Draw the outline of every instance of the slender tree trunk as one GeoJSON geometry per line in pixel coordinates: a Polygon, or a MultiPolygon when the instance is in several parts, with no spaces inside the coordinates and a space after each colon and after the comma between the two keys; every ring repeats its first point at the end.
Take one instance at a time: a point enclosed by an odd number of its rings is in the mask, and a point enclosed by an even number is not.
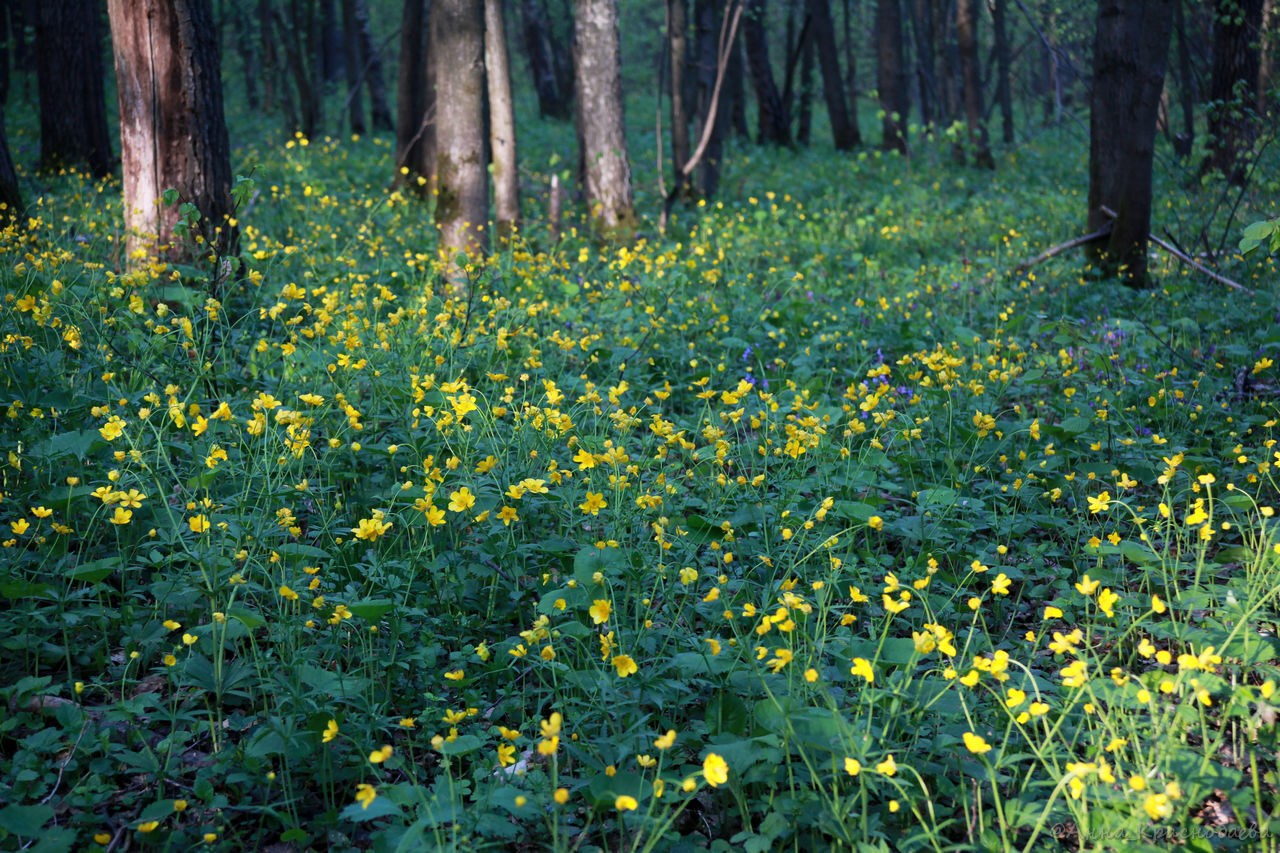
{"type": "MultiPolygon", "coordinates": [[[[261,58],[262,76],[262,105],[264,110],[272,111],[276,108],[278,101],[277,89],[278,81],[283,72],[272,27],[274,16],[271,0],[259,0],[257,7],[257,40],[261,58]]],[[[286,112],[292,112],[286,94],[284,98],[286,112]]],[[[290,115],[287,120],[291,126],[295,123],[290,115]]]]}
{"type": "Polygon", "coordinates": [[[723,109],[728,122],[723,128],[717,127],[715,141],[717,159],[720,155],[720,150],[724,136],[730,130],[740,138],[750,139],[750,132],[747,117],[747,101],[745,85],[747,74],[743,39],[735,38],[730,48],[730,57],[722,87],[723,109]]]}
{"type": "Polygon", "coordinates": [[[935,68],[935,42],[933,28],[933,15],[930,5],[930,0],[912,0],[909,6],[910,18],[916,49],[916,68],[920,101],[919,107],[922,125],[927,128],[935,124],[938,99],[937,82],[935,68]]]}
{"type": "Polygon", "coordinates": [[[636,223],[631,175],[626,143],[620,71],[618,0],[574,0],[575,44],[575,83],[585,168],[585,186],[593,227],[596,231],[612,239],[629,240],[635,233],[636,223]]]}
{"type": "Polygon", "coordinates": [[[124,216],[128,234],[125,252],[133,265],[157,250],[173,261],[205,258],[210,251],[221,257],[236,251],[238,232],[232,221],[230,149],[223,108],[219,58],[210,0],[109,0],[108,8],[113,39],[121,125],[124,216]],[[174,229],[183,203],[194,205],[200,216],[187,240],[174,240],[174,229]],[[165,191],[177,190],[177,202],[167,206],[161,202],[165,191]]]}
{"type": "Polygon", "coordinates": [[[520,200],[514,107],[504,12],[504,0],[484,0],[485,12],[485,67],[489,98],[490,142],[494,188],[494,203],[496,239],[503,244],[509,243],[520,221],[520,200]]]}
{"type": "Polygon", "coordinates": [[[316,0],[287,0],[287,18],[275,11],[275,30],[280,35],[289,68],[298,97],[299,121],[298,128],[308,138],[318,137],[324,126],[323,84],[319,59],[322,53],[322,24],[316,0]]]}
{"type": "Polygon", "coordinates": [[[1191,155],[1195,140],[1194,107],[1196,99],[1196,88],[1185,21],[1184,0],[1174,0],[1174,24],[1177,37],[1178,82],[1182,131],[1174,137],[1175,152],[1184,160],[1191,155]]]}
{"type": "Polygon", "coordinates": [[[329,90],[344,76],[347,59],[345,54],[342,34],[338,25],[338,19],[335,9],[335,0],[319,0],[320,6],[321,36],[318,60],[322,81],[329,90]]]}
{"type": "Polygon", "coordinates": [[[36,8],[36,67],[40,108],[41,170],[49,170],[84,165],[96,178],[110,174],[114,166],[107,123],[99,5],[93,0],[43,0],[36,8]]]}
{"type": "Polygon", "coordinates": [[[680,177],[691,154],[688,117],[684,101],[686,88],[684,74],[688,59],[686,36],[687,30],[687,0],[667,0],[670,112],[673,166],[677,180],[682,180],[684,192],[689,189],[688,179],[680,177]]]}
{"type": "Polygon", "coordinates": [[[934,30],[937,52],[937,81],[939,92],[939,115],[940,123],[949,126],[962,113],[962,102],[959,83],[960,77],[958,52],[954,35],[954,25],[957,0],[938,0],[934,7],[934,30]]]}
{"type": "Polygon", "coordinates": [[[7,102],[11,80],[10,67],[10,43],[12,39],[12,31],[10,27],[10,12],[11,0],[0,0],[0,106],[7,102]]]}
{"type": "MultiPolygon", "coordinates": [[[[814,38],[807,34],[801,45],[797,129],[796,139],[799,143],[808,146],[811,137],[814,87],[813,77],[817,58],[814,38]]],[[[843,102],[843,79],[838,81],[843,102]]]]}
{"type": "Polygon", "coordinates": [[[261,76],[258,43],[252,34],[252,24],[249,11],[236,3],[231,10],[232,25],[236,49],[241,62],[246,100],[250,110],[255,112],[262,108],[258,92],[258,81],[261,76]]]}
{"type": "Polygon", "coordinates": [[[760,144],[775,144],[786,145],[790,143],[789,121],[780,95],[775,83],[768,50],[768,44],[765,26],[765,9],[763,0],[745,0],[746,4],[743,16],[742,25],[748,63],[757,99],[758,113],[758,140],[760,144]]]}
{"type": "Polygon", "coordinates": [[[809,41],[815,46],[822,71],[823,91],[832,127],[834,142],[836,150],[849,150],[861,143],[860,134],[850,119],[846,104],[838,50],[835,39],[835,27],[831,12],[829,0],[808,0],[807,9],[812,18],[809,41]]]}
{"type": "Polygon", "coordinates": [[[363,85],[362,74],[366,58],[362,55],[355,9],[356,0],[342,0],[342,30],[346,77],[348,88],[346,96],[350,129],[353,134],[362,134],[366,133],[365,114],[361,94],[363,85]]]}
{"type": "Polygon", "coordinates": [[[1101,0],[1098,7],[1090,127],[1090,175],[1087,230],[1093,232],[1111,223],[1108,239],[1091,244],[1086,250],[1103,271],[1121,274],[1128,285],[1143,287],[1147,285],[1147,247],[1151,221],[1152,175],[1157,113],[1173,21],[1173,4],[1165,0],[1101,0]],[[1113,221],[1103,208],[1117,213],[1113,221]]]}
{"type": "Polygon", "coordinates": [[[390,109],[384,71],[384,65],[379,47],[374,43],[368,12],[367,0],[354,0],[354,10],[359,50],[363,63],[362,70],[368,89],[370,99],[372,125],[375,130],[390,131],[395,130],[395,123],[390,109]]]}
{"type": "Polygon", "coordinates": [[[985,120],[977,45],[978,8],[976,0],[958,0],[956,26],[957,40],[962,76],[966,121],[970,143],[976,165],[983,168],[995,169],[995,162],[990,150],[985,120]]]}
{"type": "Polygon", "coordinates": [[[0,108],[0,225],[14,224],[21,228],[24,223],[24,208],[15,168],[10,152],[4,118],[4,111],[0,108]]]}
{"type": "Polygon", "coordinates": [[[396,172],[393,183],[424,197],[430,194],[436,166],[435,76],[430,58],[432,8],[429,0],[405,0],[401,22],[396,131],[396,172]]]}
{"type": "Polygon", "coordinates": [[[1277,20],[1280,16],[1277,10],[1276,0],[1265,0],[1262,18],[1258,79],[1258,102],[1257,111],[1260,116],[1266,115],[1272,102],[1272,88],[1274,84],[1274,69],[1277,44],[1280,35],[1277,31],[1277,20]]]}
{"type": "Polygon", "coordinates": [[[717,66],[717,49],[723,17],[721,13],[723,4],[714,0],[695,0],[694,11],[696,30],[695,60],[696,82],[697,137],[701,138],[709,119],[714,121],[706,150],[695,172],[696,187],[700,196],[705,199],[712,198],[718,189],[719,169],[723,147],[723,138],[730,121],[731,106],[723,100],[725,93],[722,83],[721,100],[715,117],[709,117],[709,112],[717,66]]]}
{"type": "Polygon", "coordinates": [[[1248,154],[1257,136],[1257,125],[1253,112],[1258,100],[1257,86],[1259,62],[1258,41],[1262,20],[1263,0],[1217,0],[1210,96],[1211,103],[1208,113],[1208,154],[1200,169],[1202,174],[1212,170],[1221,171],[1232,185],[1242,185],[1246,179],[1248,154]]]}
{"type": "Polygon", "coordinates": [[[570,117],[571,103],[569,93],[562,90],[560,86],[550,40],[550,32],[544,0],[522,0],[522,39],[539,105],[541,116],[563,120],[570,117]]]}
{"type": "Polygon", "coordinates": [[[896,150],[904,154],[908,152],[906,123],[908,116],[909,105],[903,65],[903,54],[900,0],[877,0],[876,15],[876,30],[878,37],[877,67],[878,85],[881,107],[884,115],[882,125],[882,148],[886,150],[896,150]]]}
{"type": "Polygon", "coordinates": [[[431,12],[433,32],[431,63],[435,66],[436,91],[436,175],[437,197],[435,219],[438,232],[438,249],[454,294],[461,295],[468,285],[465,270],[454,261],[459,252],[474,256],[487,250],[488,190],[484,126],[485,92],[484,41],[484,0],[434,0],[431,12]]]}
{"type": "Polygon", "coordinates": [[[994,0],[992,7],[993,26],[998,69],[996,97],[999,103],[1002,120],[1002,140],[1007,146],[1015,142],[1014,116],[1013,109],[1011,56],[1006,17],[1008,0],[994,0]]]}

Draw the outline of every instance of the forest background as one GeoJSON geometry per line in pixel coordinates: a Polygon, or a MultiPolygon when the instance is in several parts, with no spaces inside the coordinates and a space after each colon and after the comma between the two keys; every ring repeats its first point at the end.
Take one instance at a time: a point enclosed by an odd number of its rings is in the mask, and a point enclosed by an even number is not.
{"type": "Polygon", "coordinates": [[[0,3],[1,402],[3,451],[0,661],[0,846],[4,849],[848,849],[1273,849],[1277,796],[1275,706],[1280,543],[1275,531],[1278,206],[1274,66],[1277,15],[1271,1],[1050,3],[964,0],[612,2],[608,0],[189,0],[21,2],[0,3]]]}

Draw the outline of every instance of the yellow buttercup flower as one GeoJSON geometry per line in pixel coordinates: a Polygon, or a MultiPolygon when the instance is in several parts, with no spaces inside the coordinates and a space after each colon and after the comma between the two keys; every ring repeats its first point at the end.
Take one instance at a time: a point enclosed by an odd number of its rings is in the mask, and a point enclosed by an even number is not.
{"type": "Polygon", "coordinates": [[[728,781],[728,765],[724,758],[715,753],[709,753],[705,758],[703,764],[703,774],[708,783],[714,788],[728,781]]]}

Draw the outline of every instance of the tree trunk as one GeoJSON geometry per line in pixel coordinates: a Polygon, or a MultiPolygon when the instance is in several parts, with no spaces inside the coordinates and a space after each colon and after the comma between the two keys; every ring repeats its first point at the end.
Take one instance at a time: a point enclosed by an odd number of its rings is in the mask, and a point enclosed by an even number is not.
{"type": "Polygon", "coordinates": [[[315,138],[322,132],[324,121],[323,83],[319,67],[319,58],[322,53],[322,24],[315,0],[288,0],[286,17],[275,11],[276,32],[280,34],[289,68],[297,93],[300,118],[298,128],[308,138],[315,138]]]}
{"type": "Polygon", "coordinates": [[[765,21],[764,0],[746,0],[742,24],[748,64],[756,94],[758,110],[758,143],[790,145],[789,119],[775,83],[769,55],[765,21]]]}
{"type": "Polygon", "coordinates": [[[253,37],[250,13],[238,4],[233,4],[230,13],[236,49],[241,62],[246,100],[251,111],[256,112],[261,106],[258,91],[258,83],[261,73],[257,40],[253,37]]]}
{"type": "Polygon", "coordinates": [[[335,8],[335,0],[320,0],[320,50],[317,59],[325,89],[330,89],[344,76],[347,58],[335,8]]]}
{"type": "Polygon", "coordinates": [[[938,115],[941,124],[949,126],[962,113],[962,101],[959,83],[960,78],[958,53],[954,36],[955,0],[941,0],[934,5],[934,30],[937,52],[937,80],[939,95],[939,108],[938,115]]]}
{"type": "Polygon", "coordinates": [[[1087,231],[1096,231],[1111,223],[1108,239],[1090,245],[1087,251],[1104,272],[1121,274],[1128,285],[1147,287],[1147,247],[1151,221],[1152,179],[1156,119],[1172,27],[1174,5],[1166,0],[1101,0],[1098,7],[1090,127],[1090,174],[1087,231]],[[1104,206],[1117,214],[1113,221],[1103,210],[1104,206]]]}
{"type": "Polygon", "coordinates": [[[14,164],[10,154],[4,119],[4,111],[0,108],[0,225],[16,224],[20,228],[24,223],[24,208],[14,164]]]}
{"type": "Polygon", "coordinates": [[[1008,0],[994,0],[992,7],[993,27],[998,69],[996,96],[1000,107],[1002,122],[1002,141],[1009,146],[1015,142],[1014,116],[1013,112],[1011,59],[1006,17],[1008,0]]]}
{"type": "MultiPolygon", "coordinates": [[[[713,197],[717,191],[725,130],[731,122],[732,105],[725,101],[726,87],[722,82],[721,99],[714,117],[708,116],[717,70],[717,52],[723,18],[723,4],[714,0],[695,0],[694,10],[696,31],[695,58],[696,83],[697,137],[701,138],[709,119],[714,122],[704,155],[695,172],[695,181],[699,195],[706,200],[713,197]]],[[[732,72],[726,72],[726,84],[732,72]]]]}
{"type": "Polygon", "coordinates": [[[373,40],[366,0],[354,0],[354,12],[360,53],[362,60],[361,72],[367,84],[370,99],[372,125],[375,130],[392,131],[395,127],[390,108],[384,74],[384,67],[380,50],[373,40]]]}
{"type": "Polygon", "coordinates": [[[1175,0],[1174,9],[1177,45],[1179,97],[1182,131],[1174,137],[1175,152],[1184,160],[1191,155],[1194,145],[1195,134],[1194,117],[1194,106],[1196,98],[1196,88],[1186,27],[1184,5],[1184,0],[1175,0]]]}
{"type": "Polygon", "coordinates": [[[99,6],[94,0],[43,0],[36,8],[36,66],[40,111],[41,171],[84,165],[94,177],[103,177],[111,173],[113,166],[112,150],[107,122],[99,6]]]}
{"type": "MultiPolygon", "coordinates": [[[[258,31],[258,42],[261,54],[263,109],[269,111],[274,110],[277,105],[277,85],[284,71],[273,30],[275,14],[271,0],[259,0],[257,17],[258,31]]],[[[296,126],[296,121],[286,87],[281,87],[282,96],[287,124],[291,127],[296,126]]]]}
{"type": "Polygon", "coordinates": [[[976,0],[958,0],[956,23],[957,42],[961,67],[966,121],[970,143],[974,156],[975,164],[982,168],[995,169],[995,162],[990,150],[985,120],[977,45],[978,6],[976,0]]]}
{"type": "Polygon", "coordinates": [[[625,136],[618,33],[618,0],[574,0],[575,42],[575,86],[581,130],[581,148],[585,161],[585,184],[593,229],[612,239],[626,240],[634,236],[636,225],[632,184],[625,136]]]}
{"type": "Polygon", "coordinates": [[[672,158],[676,179],[682,183],[682,191],[687,192],[689,188],[688,177],[682,178],[684,167],[691,155],[688,115],[685,106],[685,82],[684,73],[688,58],[686,42],[687,24],[687,0],[667,0],[667,13],[668,29],[670,118],[671,122],[672,158]]]}
{"type": "Polygon", "coordinates": [[[719,159],[723,136],[730,130],[740,138],[750,139],[750,132],[747,117],[747,101],[745,85],[747,74],[743,39],[735,38],[730,48],[730,57],[722,87],[723,108],[727,122],[723,127],[716,127],[716,155],[719,159]]]}
{"type": "Polygon", "coordinates": [[[430,57],[432,8],[429,0],[404,0],[400,34],[396,134],[396,172],[393,183],[424,197],[429,195],[436,168],[436,152],[435,77],[430,57]]]}
{"type": "Polygon", "coordinates": [[[156,251],[176,262],[207,258],[210,250],[218,256],[235,253],[238,233],[232,219],[230,148],[224,115],[218,50],[210,0],[109,0],[108,7],[113,38],[121,126],[124,218],[128,233],[126,251],[131,266],[156,251]],[[181,217],[180,204],[193,204],[200,217],[185,240],[175,240],[174,227],[181,217]],[[165,206],[160,199],[169,189],[177,190],[177,203],[165,206]]]}
{"type": "Polygon", "coordinates": [[[836,150],[848,150],[862,143],[858,129],[850,120],[845,100],[844,87],[841,73],[838,48],[835,39],[835,28],[828,0],[808,0],[807,7],[811,16],[810,41],[816,48],[822,72],[824,98],[827,106],[836,150]]]}
{"type": "Polygon", "coordinates": [[[933,26],[934,20],[929,0],[912,0],[909,9],[916,50],[916,68],[920,98],[919,107],[922,125],[927,128],[934,125],[937,117],[938,91],[935,60],[935,38],[933,26]]]}
{"type": "Polygon", "coordinates": [[[1277,11],[1276,0],[1265,0],[1262,18],[1258,79],[1258,94],[1257,111],[1260,116],[1266,115],[1272,101],[1272,87],[1274,83],[1274,68],[1278,37],[1277,28],[1277,20],[1280,16],[1280,12],[1277,11]]]}
{"type": "Polygon", "coordinates": [[[520,198],[514,108],[504,15],[504,0],[484,0],[485,12],[485,67],[488,89],[490,124],[490,143],[494,189],[494,203],[496,239],[505,245],[509,243],[520,220],[520,198]]]}
{"type": "Polygon", "coordinates": [[[569,94],[560,88],[552,52],[545,0],[522,0],[522,37],[541,116],[563,120],[570,118],[571,102],[569,94]]]}
{"type": "Polygon", "coordinates": [[[1222,172],[1232,185],[1241,186],[1246,180],[1248,155],[1257,135],[1257,126],[1253,112],[1256,105],[1259,62],[1258,41],[1261,25],[1263,0],[1217,0],[1213,47],[1213,61],[1208,118],[1208,154],[1201,167],[1201,175],[1213,169],[1222,172]]]}
{"type": "Polygon", "coordinates": [[[485,92],[484,41],[484,0],[434,0],[431,12],[433,32],[431,61],[435,69],[436,90],[436,221],[439,251],[455,296],[466,291],[467,274],[455,261],[457,254],[478,255],[487,249],[488,191],[484,126],[485,92]]]}
{"type": "Polygon", "coordinates": [[[354,134],[362,134],[366,133],[365,114],[361,94],[363,82],[362,73],[365,63],[365,58],[362,54],[355,11],[355,0],[342,0],[342,31],[346,77],[348,88],[346,95],[350,130],[354,134]]]}
{"type": "MultiPolygon", "coordinates": [[[[807,146],[811,140],[814,69],[817,62],[815,39],[807,32],[800,46],[800,64],[799,89],[796,138],[799,143],[807,146]]],[[[843,78],[837,82],[843,106],[843,78]]]]}
{"type": "Polygon", "coordinates": [[[882,135],[882,148],[886,150],[896,150],[904,154],[908,152],[906,124],[909,107],[903,64],[903,54],[900,0],[877,0],[876,15],[876,30],[878,37],[877,63],[880,104],[883,112],[882,135]]]}

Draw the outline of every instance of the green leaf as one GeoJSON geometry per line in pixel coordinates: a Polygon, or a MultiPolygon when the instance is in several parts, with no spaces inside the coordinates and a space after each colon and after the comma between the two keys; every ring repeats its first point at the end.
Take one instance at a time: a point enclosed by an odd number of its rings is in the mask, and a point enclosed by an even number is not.
{"type": "Polygon", "coordinates": [[[17,836],[28,837],[35,836],[54,815],[54,809],[44,805],[12,805],[0,810],[0,827],[17,836]]]}
{"type": "Polygon", "coordinates": [[[100,582],[112,573],[121,562],[121,558],[117,556],[100,559],[81,564],[69,570],[66,575],[69,579],[92,584],[100,582]]]}
{"type": "Polygon", "coordinates": [[[174,813],[173,800],[161,800],[152,803],[145,807],[138,816],[136,820],[143,822],[163,819],[174,813]]]}
{"type": "Polygon", "coordinates": [[[395,602],[389,599],[366,599],[346,605],[354,615],[369,621],[376,621],[395,607],[395,602]]]}
{"type": "Polygon", "coordinates": [[[482,745],[480,739],[473,735],[462,735],[452,741],[445,741],[441,746],[439,750],[441,754],[451,756],[462,756],[478,750],[482,745]]]}
{"type": "Polygon", "coordinates": [[[367,809],[359,803],[353,803],[344,808],[338,816],[342,819],[357,822],[373,820],[379,818],[402,814],[401,808],[387,798],[379,796],[369,803],[367,809]]]}

